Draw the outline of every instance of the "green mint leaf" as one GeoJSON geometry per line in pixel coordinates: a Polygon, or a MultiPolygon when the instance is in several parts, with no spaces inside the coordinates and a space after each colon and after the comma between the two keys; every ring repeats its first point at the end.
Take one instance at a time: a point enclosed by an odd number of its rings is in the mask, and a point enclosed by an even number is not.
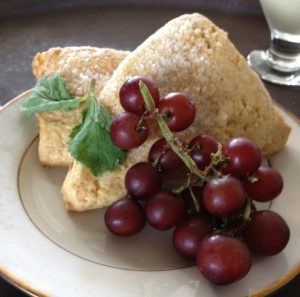
{"type": "Polygon", "coordinates": [[[87,113],[87,109],[85,109],[81,111],[81,114],[82,118],[81,123],[74,127],[71,132],[69,136],[70,141],[72,139],[73,139],[80,130],[82,126],[82,124],[85,120],[86,115],[87,113]]]}
{"type": "Polygon", "coordinates": [[[108,171],[112,171],[119,165],[123,163],[126,156],[126,153],[113,144],[110,137],[110,126],[112,119],[111,115],[108,112],[97,100],[93,93],[90,91],[87,97],[87,108],[83,112],[83,119],[81,124],[74,128],[70,136],[68,147],[69,151],[73,158],[81,163],[91,171],[93,175],[97,177],[108,171]]]}
{"type": "Polygon", "coordinates": [[[54,77],[44,77],[38,80],[36,85],[28,96],[25,102],[21,105],[21,110],[24,114],[29,116],[35,113],[44,112],[48,112],[56,110],[60,110],[67,111],[75,108],[79,106],[83,99],[79,97],[72,97],[65,88],[65,84],[63,78],[59,75],[58,75],[54,77]]]}

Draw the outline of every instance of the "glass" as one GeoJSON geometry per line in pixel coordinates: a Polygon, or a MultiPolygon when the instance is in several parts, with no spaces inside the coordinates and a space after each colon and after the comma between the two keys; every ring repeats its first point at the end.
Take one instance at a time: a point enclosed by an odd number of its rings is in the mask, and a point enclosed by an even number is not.
{"type": "Polygon", "coordinates": [[[300,0],[260,0],[261,5],[269,27],[271,32],[271,42],[270,47],[266,50],[253,50],[248,56],[248,62],[255,71],[259,74],[262,79],[278,84],[294,86],[300,86],[300,0]]]}

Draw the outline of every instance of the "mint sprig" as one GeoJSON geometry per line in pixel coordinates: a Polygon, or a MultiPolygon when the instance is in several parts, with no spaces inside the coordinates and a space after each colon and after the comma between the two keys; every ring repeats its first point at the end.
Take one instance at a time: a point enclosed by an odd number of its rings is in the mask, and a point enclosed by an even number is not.
{"type": "Polygon", "coordinates": [[[68,111],[77,108],[85,99],[81,97],[72,97],[68,92],[65,86],[63,78],[59,75],[52,77],[44,77],[39,79],[37,83],[28,96],[26,100],[21,107],[21,111],[26,115],[30,116],[35,113],[44,112],[48,112],[56,110],[68,111]]]}
{"type": "Polygon", "coordinates": [[[87,108],[82,112],[83,116],[82,123],[73,129],[68,145],[69,151],[73,158],[81,163],[91,171],[93,175],[97,177],[108,171],[112,171],[119,165],[123,163],[126,156],[126,153],[113,144],[110,137],[110,126],[112,121],[112,117],[108,112],[97,100],[93,92],[95,83],[95,81],[93,81],[90,89],[86,97],[87,101],[87,108]]]}

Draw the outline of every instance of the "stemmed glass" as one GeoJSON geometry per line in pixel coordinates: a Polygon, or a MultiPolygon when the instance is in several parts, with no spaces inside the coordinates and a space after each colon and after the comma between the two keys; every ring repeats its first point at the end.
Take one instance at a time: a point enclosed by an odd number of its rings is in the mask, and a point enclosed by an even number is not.
{"type": "Polygon", "coordinates": [[[261,78],[267,81],[278,84],[292,86],[300,86],[300,0],[260,0],[261,5],[269,27],[271,32],[271,42],[270,47],[266,50],[254,50],[247,56],[248,62],[255,71],[259,74],[261,78]]]}

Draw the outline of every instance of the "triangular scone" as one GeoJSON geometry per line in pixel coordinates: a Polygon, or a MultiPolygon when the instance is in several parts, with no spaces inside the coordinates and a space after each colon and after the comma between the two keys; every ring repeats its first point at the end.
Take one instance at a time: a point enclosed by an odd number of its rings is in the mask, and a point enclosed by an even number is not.
{"type": "MultiPolygon", "coordinates": [[[[196,135],[203,133],[208,133],[214,135],[224,142],[233,137],[245,136],[250,138],[256,142],[264,154],[272,154],[280,150],[286,142],[291,128],[286,124],[274,108],[270,97],[259,78],[249,67],[244,59],[229,40],[226,33],[218,28],[213,23],[203,16],[195,13],[181,16],[171,21],[151,36],[125,59],[121,63],[105,86],[100,95],[100,99],[113,115],[122,111],[119,101],[118,94],[120,87],[128,77],[136,75],[151,77],[156,81],[160,88],[161,95],[176,91],[185,93],[195,100],[197,111],[196,119],[191,128],[178,134],[182,139],[189,140],[196,135]]],[[[138,162],[146,160],[150,146],[160,135],[157,127],[152,126],[151,132],[146,142],[140,147],[129,152],[124,165],[118,167],[115,171],[106,173],[98,179],[94,178],[85,168],[78,163],[74,163],[65,180],[62,190],[67,209],[79,211],[105,206],[125,195],[124,177],[129,167],[138,162]]]]}
{"type": "MultiPolygon", "coordinates": [[[[34,74],[37,79],[46,76],[60,74],[65,80],[67,88],[72,95],[79,96],[86,94],[92,78],[96,78],[96,94],[99,94],[117,66],[128,54],[129,52],[106,48],[82,47],[68,47],[64,48],[53,48],[45,52],[39,53],[34,57],[32,65],[34,74]]],[[[71,131],[81,120],[80,108],[67,112],[59,111],[40,113],[39,118],[40,137],[39,144],[39,157],[41,164],[49,166],[70,166],[73,161],[67,149],[67,143],[71,131]]]]}

